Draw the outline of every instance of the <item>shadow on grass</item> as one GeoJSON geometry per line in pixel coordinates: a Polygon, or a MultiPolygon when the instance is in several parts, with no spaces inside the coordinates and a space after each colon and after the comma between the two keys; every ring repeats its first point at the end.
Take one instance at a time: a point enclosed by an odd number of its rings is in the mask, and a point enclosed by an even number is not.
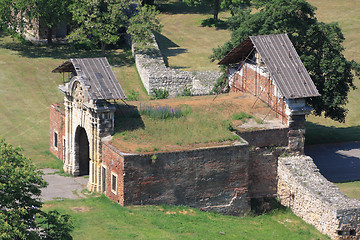
{"type": "Polygon", "coordinates": [[[115,121],[114,134],[118,134],[125,131],[132,131],[141,128],[145,128],[145,125],[142,119],[137,107],[136,106],[120,104],[117,104],[116,107],[115,117],[115,121]]]}
{"type": "Polygon", "coordinates": [[[225,21],[218,19],[217,20],[212,18],[208,18],[208,19],[203,20],[201,24],[202,27],[216,27],[216,29],[224,29],[224,30],[228,28],[229,27],[227,23],[225,21]]]}
{"type": "Polygon", "coordinates": [[[196,6],[188,6],[185,2],[181,1],[172,1],[174,2],[161,3],[157,5],[158,11],[159,9],[162,13],[171,14],[192,14],[196,13],[201,14],[212,14],[213,10],[210,6],[205,4],[196,6]]]}
{"type": "Polygon", "coordinates": [[[332,127],[325,126],[310,122],[307,122],[306,125],[305,144],[308,145],[328,143],[337,143],[355,141],[360,141],[360,126],[348,127],[332,127]]]}
{"type": "Polygon", "coordinates": [[[168,61],[168,57],[173,56],[188,52],[187,51],[187,49],[177,47],[181,47],[175,43],[171,40],[165,36],[157,32],[154,34],[160,50],[162,54],[166,66],[169,66],[168,61]]]}
{"type": "MultiPolygon", "coordinates": [[[[16,40],[12,41],[6,41],[0,40],[0,48],[8,49],[17,53],[18,55],[29,58],[48,58],[59,59],[82,58],[97,57],[101,57],[101,51],[98,49],[93,49],[77,44],[70,44],[72,43],[63,44],[55,43],[51,45],[33,44],[31,42],[27,42],[22,43],[16,40]]],[[[117,52],[113,49],[106,50],[106,56],[109,62],[113,66],[131,66],[134,62],[130,49],[127,45],[122,45],[121,48],[125,50],[121,52],[117,52]]],[[[8,35],[2,33],[0,37],[4,37],[8,35]]]]}

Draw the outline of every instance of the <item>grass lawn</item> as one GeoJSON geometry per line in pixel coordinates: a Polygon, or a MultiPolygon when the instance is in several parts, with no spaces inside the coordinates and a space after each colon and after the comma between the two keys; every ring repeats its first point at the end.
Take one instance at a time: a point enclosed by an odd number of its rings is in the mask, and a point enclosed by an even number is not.
{"type": "Polygon", "coordinates": [[[287,209],[277,210],[271,213],[258,216],[251,216],[242,218],[222,215],[213,213],[203,212],[192,208],[180,206],[136,206],[122,207],[116,203],[112,202],[103,195],[97,198],[91,197],[86,199],[57,201],[46,202],[43,209],[48,210],[56,209],[62,213],[70,214],[75,228],[72,235],[74,239],[177,239],[272,239],[283,240],[294,239],[330,239],[321,234],[313,227],[305,223],[287,209]]]}
{"type": "Polygon", "coordinates": [[[337,183],[335,184],[339,189],[349,197],[352,198],[356,199],[360,199],[360,181],[353,181],[355,182],[337,183]]]}
{"type": "MultiPolygon", "coordinates": [[[[210,63],[209,57],[212,53],[212,49],[224,44],[224,43],[230,39],[230,31],[225,29],[213,27],[203,26],[201,22],[212,17],[212,9],[204,6],[194,7],[189,7],[184,3],[180,1],[169,1],[172,3],[160,5],[159,9],[161,10],[160,21],[164,26],[161,34],[156,34],[156,38],[165,61],[170,67],[185,70],[205,71],[206,70],[219,70],[217,62],[210,63]]],[[[231,15],[227,12],[220,12],[219,17],[221,20],[231,15]]]]}
{"type": "MultiPolygon", "coordinates": [[[[49,151],[49,108],[50,104],[63,101],[63,97],[57,86],[62,82],[62,78],[60,74],[51,73],[52,70],[66,60],[76,57],[96,57],[100,56],[100,51],[88,51],[72,49],[71,46],[57,45],[51,47],[27,45],[21,45],[18,41],[14,40],[0,32],[0,114],[1,118],[0,131],[0,137],[15,146],[21,146],[25,149],[24,154],[29,157],[40,167],[58,167],[58,163],[49,151]]],[[[129,50],[119,50],[117,51],[109,51],[107,55],[110,63],[127,95],[132,88],[140,93],[140,99],[148,99],[147,95],[143,90],[129,50]]]]}

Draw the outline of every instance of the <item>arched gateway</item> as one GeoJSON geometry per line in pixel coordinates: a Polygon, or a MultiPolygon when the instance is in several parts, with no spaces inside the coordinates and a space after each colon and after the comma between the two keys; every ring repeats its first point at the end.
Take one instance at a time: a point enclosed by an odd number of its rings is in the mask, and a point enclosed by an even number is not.
{"type": "Polygon", "coordinates": [[[125,99],[125,95],[106,58],[87,58],[83,59],[70,59],[52,71],[56,73],[69,73],[69,81],[58,87],[64,95],[64,110],[65,114],[63,139],[58,140],[60,134],[56,133],[54,137],[57,143],[61,141],[63,154],[64,168],[65,172],[69,173],[75,176],[82,175],[89,175],[88,189],[92,191],[97,191],[102,192],[101,157],[101,139],[108,136],[113,132],[114,126],[114,118],[115,106],[108,100],[125,99]]]}

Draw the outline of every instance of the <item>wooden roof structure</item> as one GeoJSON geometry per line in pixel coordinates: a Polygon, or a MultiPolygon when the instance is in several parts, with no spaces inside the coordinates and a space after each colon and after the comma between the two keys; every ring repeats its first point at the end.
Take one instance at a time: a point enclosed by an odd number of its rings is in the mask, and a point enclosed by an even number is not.
{"type": "Polygon", "coordinates": [[[281,95],[287,99],[305,98],[310,97],[320,96],[320,95],[301,60],[287,34],[278,34],[274,35],[270,35],[250,36],[229,52],[218,64],[227,65],[238,63],[242,60],[248,58],[254,48],[255,48],[260,55],[262,60],[269,71],[272,78],[279,90],[281,95]]]}
{"type": "Polygon", "coordinates": [[[100,58],[79,58],[71,59],[65,62],[61,65],[56,68],[51,72],[56,73],[70,72],[74,73],[84,81],[88,87],[89,96],[94,100],[100,100],[127,99],[107,60],[104,56],[100,58]]]}

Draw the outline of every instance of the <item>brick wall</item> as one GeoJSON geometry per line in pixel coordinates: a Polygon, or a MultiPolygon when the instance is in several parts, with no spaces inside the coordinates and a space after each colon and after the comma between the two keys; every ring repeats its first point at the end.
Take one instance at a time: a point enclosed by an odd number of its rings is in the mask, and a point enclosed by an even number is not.
{"type": "Polygon", "coordinates": [[[253,64],[245,63],[239,71],[236,71],[231,75],[230,88],[231,91],[235,92],[239,91],[248,92],[256,96],[261,100],[269,105],[277,115],[278,117],[282,119],[283,123],[287,124],[287,116],[285,113],[286,106],[284,100],[281,98],[277,97],[278,95],[276,87],[270,77],[269,74],[265,73],[262,69],[253,64]]]}
{"type": "Polygon", "coordinates": [[[238,135],[239,135],[248,142],[250,146],[260,147],[273,146],[284,146],[288,145],[288,136],[289,128],[278,128],[276,129],[263,129],[257,130],[245,129],[236,129],[238,135]]]}
{"type": "Polygon", "coordinates": [[[64,145],[65,123],[65,114],[63,110],[62,109],[62,105],[60,104],[52,104],[50,107],[49,131],[50,139],[50,150],[55,156],[63,161],[64,161],[64,145]],[[55,145],[55,132],[57,135],[57,148],[55,145]]]}
{"type": "Polygon", "coordinates": [[[123,154],[117,149],[109,143],[102,141],[102,162],[105,167],[106,171],[105,178],[105,182],[106,186],[103,190],[108,198],[124,206],[124,158],[123,154]],[[117,192],[111,190],[112,179],[111,181],[112,174],[117,175],[117,192]]]}
{"type": "Polygon", "coordinates": [[[107,169],[107,186],[106,195],[111,199],[123,205],[138,204],[157,204],[186,205],[203,209],[204,210],[214,210],[225,214],[238,215],[242,215],[249,211],[250,206],[247,192],[248,180],[248,145],[245,143],[238,143],[231,146],[225,146],[176,152],[168,152],[152,154],[126,154],[122,153],[108,143],[103,143],[102,153],[103,163],[107,169]],[[111,171],[118,175],[119,193],[115,196],[109,189],[111,183],[110,176],[111,171]]]}
{"type": "Polygon", "coordinates": [[[286,151],[286,147],[279,147],[273,148],[265,147],[261,148],[257,147],[251,149],[249,155],[249,193],[250,198],[276,197],[277,191],[277,175],[278,157],[286,151]]]}

